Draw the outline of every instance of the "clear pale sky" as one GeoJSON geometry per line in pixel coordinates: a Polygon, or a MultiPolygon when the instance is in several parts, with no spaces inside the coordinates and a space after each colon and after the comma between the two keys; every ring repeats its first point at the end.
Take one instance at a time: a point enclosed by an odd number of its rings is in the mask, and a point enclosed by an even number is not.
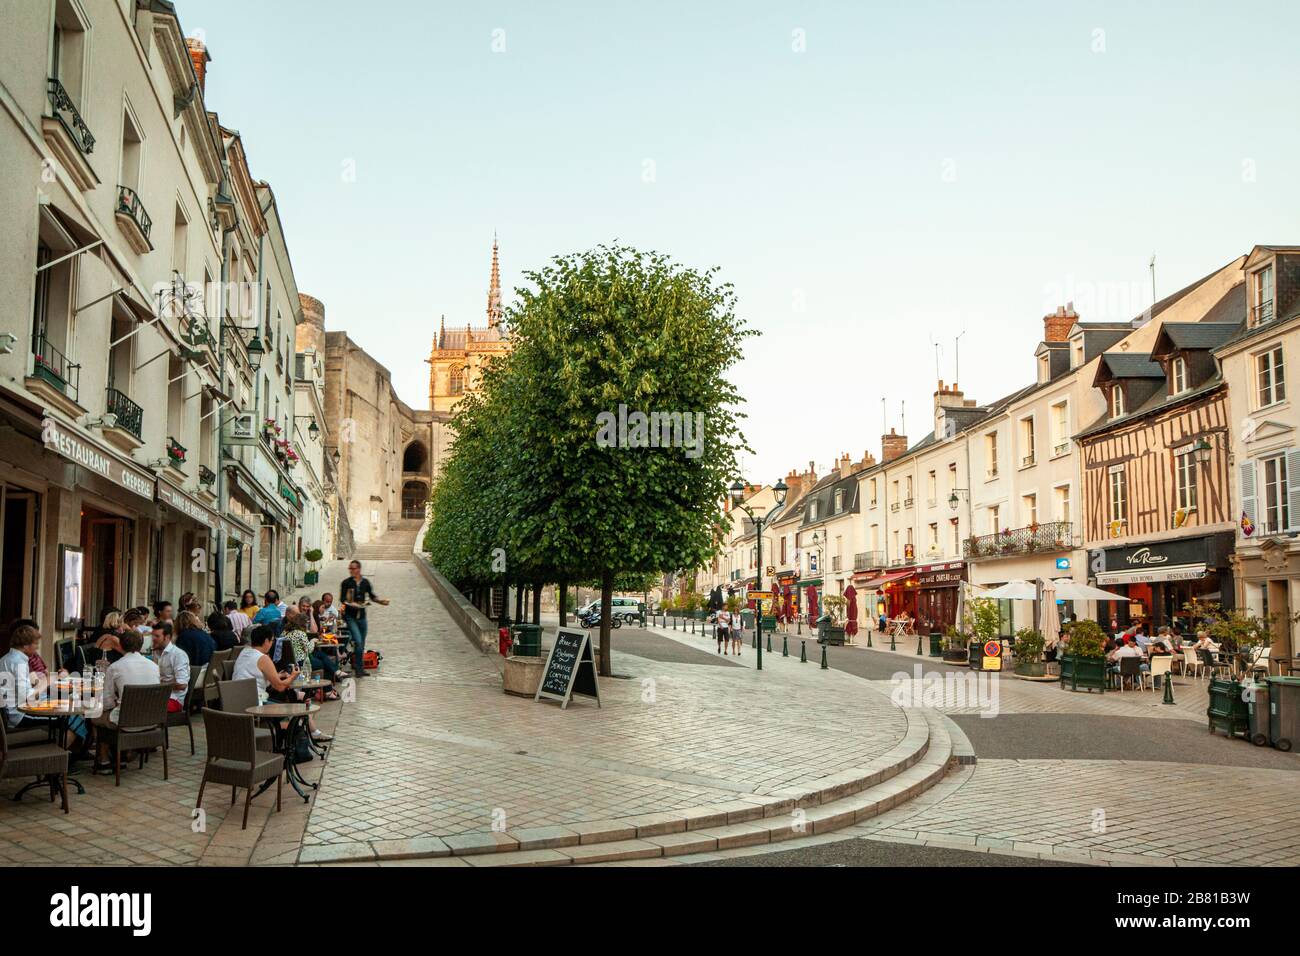
{"type": "Polygon", "coordinates": [[[747,398],[750,479],[766,482],[811,459],[824,468],[841,451],[879,453],[883,396],[895,428],[903,401],[913,442],[928,432],[936,377],[954,379],[954,339],[962,330],[960,382],[968,397],[988,402],[1030,381],[1044,313],[1071,298],[1084,320],[1128,320],[1151,302],[1150,256],[1156,253],[1156,296],[1166,295],[1260,243],[1300,243],[1300,127],[1294,113],[1300,4],[1171,2],[505,2],[177,0],[183,30],[209,43],[208,106],[243,133],[254,175],[272,182],[281,205],[300,289],[325,301],[328,328],[343,328],[387,366],[404,401],[427,406],[427,349],[443,313],[449,325],[484,322],[492,231],[499,233],[505,293],[551,256],[615,239],[665,252],[694,267],[720,266],[737,291],[742,315],[761,332],[735,376],[747,398]]]}

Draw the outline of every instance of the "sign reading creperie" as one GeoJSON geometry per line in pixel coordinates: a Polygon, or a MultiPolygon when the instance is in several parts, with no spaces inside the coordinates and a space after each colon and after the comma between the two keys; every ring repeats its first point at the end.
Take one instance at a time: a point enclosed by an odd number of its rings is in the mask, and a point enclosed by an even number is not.
{"type": "Polygon", "coordinates": [[[145,471],[136,468],[90,443],[54,419],[46,418],[42,424],[42,440],[46,447],[55,451],[67,460],[96,474],[152,502],[155,495],[155,479],[145,471]]]}

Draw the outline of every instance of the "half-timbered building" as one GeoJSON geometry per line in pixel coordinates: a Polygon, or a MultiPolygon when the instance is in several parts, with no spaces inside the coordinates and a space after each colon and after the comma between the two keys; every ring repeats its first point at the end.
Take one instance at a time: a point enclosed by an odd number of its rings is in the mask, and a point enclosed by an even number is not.
{"type": "Polygon", "coordinates": [[[1100,587],[1127,596],[1126,602],[1110,602],[1098,608],[1098,619],[1123,626],[1138,618],[1158,627],[1178,621],[1189,627],[1195,602],[1214,602],[1233,607],[1235,598],[1230,559],[1233,548],[1234,511],[1228,390],[1212,351],[1238,334],[1245,315],[1244,287],[1236,264],[1237,281],[1217,284],[1214,295],[1197,297],[1149,330],[1147,348],[1109,351],[1102,355],[1092,384],[1104,397],[1106,413],[1078,436],[1082,487],[1082,532],[1093,577],[1100,587]]]}

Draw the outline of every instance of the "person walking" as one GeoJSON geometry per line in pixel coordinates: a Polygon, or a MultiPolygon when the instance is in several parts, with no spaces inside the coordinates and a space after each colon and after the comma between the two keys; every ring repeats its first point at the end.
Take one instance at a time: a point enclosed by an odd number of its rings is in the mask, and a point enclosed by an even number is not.
{"type": "Polygon", "coordinates": [[[353,644],[353,674],[358,679],[365,676],[364,655],[368,626],[366,608],[372,602],[387,606],[390,602],[377,596],[370,581],[362,576],[361,563],[355,559],[349,563],[349,577],[342,582],[339,591],[344,623],[351,633],[353,644]]]}
{"type": "Polygon", "coordinates": [[[729,639],[729,630],[731,623],[731,614],[725,607],[717,612],[716,619],[717,653],[722,654],[729,639]]]}

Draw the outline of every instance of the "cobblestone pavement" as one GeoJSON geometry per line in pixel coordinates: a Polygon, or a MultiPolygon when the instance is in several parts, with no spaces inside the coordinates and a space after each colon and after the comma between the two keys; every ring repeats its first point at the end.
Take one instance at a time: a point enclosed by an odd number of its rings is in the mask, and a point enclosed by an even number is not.
{"type": "MultiPolygon", "coordinates": [[[[616,649],[616,671],[630,679],[601,681],[602,709],[579,697],[564,711],[556,704],[507,697],[500,691],[499,658],[477,654],[459,632],[416,568],[408,562],[367,562],[366,573],[393,606],[372,609],[368,645],[386,655],[378,675],[360,683],[356,703],[344,707],[333,752],[304,836],[304,862],[320,854],[314,847],[416,840],[427,837],[588,822],[727,803],[745,794],[762,794],[806,785],[882,756],[902,740],[907,723],[896,707],[849,675],[787,666],[781,673],[757,674],[746,667],[711,667],[642,658],[616,649]]],[[[326,569],[325,582],[343,576],[342,564],[326,569]]]]}

